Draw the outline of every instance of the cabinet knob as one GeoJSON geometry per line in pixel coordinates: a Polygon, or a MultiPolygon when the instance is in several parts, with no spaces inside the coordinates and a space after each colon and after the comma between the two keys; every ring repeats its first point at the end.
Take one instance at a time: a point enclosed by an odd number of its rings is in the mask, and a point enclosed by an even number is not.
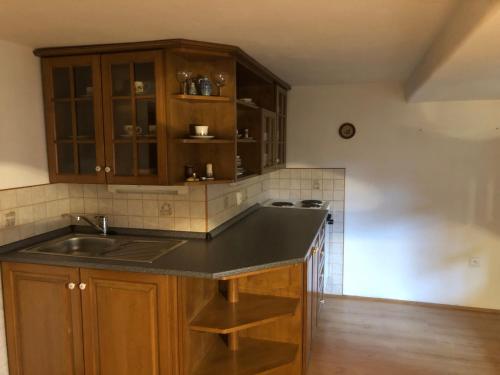
{"type": "Polygon", "coordinates": [[[111,168],[107,166],[106,168],[105,166],[105,172],[107,173],[111,172],[111,168]]]}
{"type": "Polygon", "coordinates": [[[100,166],[96,166],[95,169],[96,172],[100,172],[102,169],[102,167],[100,166]]]}
{"type": "Polygon", "coordinates": [[[86,283],[80,283],[79,285],[79,289],[81,290],[85,290],[86,288],[86,283]]]}
{"type": "Polygon", "coordinates": [[[74,290],[76,286],[76,284],[72,282],[70,282],[67,284],[67,288],[70,290],[74,290]]]}

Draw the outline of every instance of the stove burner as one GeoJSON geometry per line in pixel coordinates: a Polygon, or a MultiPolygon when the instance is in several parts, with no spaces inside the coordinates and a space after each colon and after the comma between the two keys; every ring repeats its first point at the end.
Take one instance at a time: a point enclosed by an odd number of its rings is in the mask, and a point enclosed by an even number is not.
{"type": "Polygon", "coordinates": [[[273,202],[272,204],[273,206],[282,207],[289,207],[294,206],[294,204],[290,202],[273,202]]]}
{"type": "Polygon", "coordinates": [[[310,203],[302,203],[302,207],[307,208],[320,208],[321,206],[320,204],[310,203]]]}
{"type": "Polygon", "coordinates": [[[304,200],[300,202],[305,205],[311,205],[309,204],[316,205],[321,205],[323,202],[319,200],[304,200]]]}

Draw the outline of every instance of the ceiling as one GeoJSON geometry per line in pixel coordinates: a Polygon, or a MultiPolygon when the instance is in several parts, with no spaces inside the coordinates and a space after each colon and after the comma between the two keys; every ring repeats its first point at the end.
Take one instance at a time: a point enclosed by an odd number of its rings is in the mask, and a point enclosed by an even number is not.
{"type": "Polygon", "coordinates": [[[386,81],[400,81],[407,78],[451,13],[457,0],[311,0],[307,1],[273,0],[232,1],[228,0],[199,1],[193,0],[150,0],[144,1],[116,0],[0,0],[0,38],[32,47],[42,47],[182,38],[233,44],[240,47],[293,85],[386,81]]]}
{"type": "Polygon", "coordinates": [[[408,99],[416,101],[472,99],[500,99],[500,50],[497,46],[500,33],[500,0],[254,0],[250,1],[232,0],[147,0],[142,2],[126,0],[0,0],[0,39],[22,44],[35,48],[42,47],[93,44],[180,38],[207,41],[237,45],[292,85],[309,85],[397,81],[405,84],[408,99]]]}
{"type": "MultiPolygon", "coordinates": [[[[442,39],[446,42],[441,44],[439,50],[446,50],[445,43],[451,44],[448,52],[443,55],[442,61],[431,69],[429,76],[408,95],[412,101],[469,100],[479,100],[500,99],[500,50],[499,46],[500,26],[500,1],[482,0],[474,0],[475,9],[471,9],[469,5],[463,7],[464,18],[454,14],[455,27],[448,23],[449,33],[443,32],[442,39]],[[446,38],[446,34],[462,36],[453,42],[446,38]],[[464,19],[468,20],[466,26],[459,26],[464,24],[464,19]],[[469,21],[476,16],[475,23],[469,21]]],[[[432,47],[429,53],[434,52],[432,47]]]]}

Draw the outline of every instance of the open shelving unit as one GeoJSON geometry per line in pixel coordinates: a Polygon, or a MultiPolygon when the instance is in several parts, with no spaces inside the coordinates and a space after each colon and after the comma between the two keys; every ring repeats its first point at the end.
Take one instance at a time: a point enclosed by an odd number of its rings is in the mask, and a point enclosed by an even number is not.
{"type": "Polygon", "coordinates": [[[235,112],[235,77],[234,58],[227,54],[183,48],[170,50],[166,53],[167,67],[167,82],[168,150],[168,171],[170,183],[179,185],[208,184],[233,182],[235,178],[235,151],[236,147],[235,112]],[[191,71],[194,77],[201,75],[207,75],[211,78],[217,72],[227,72],[227,83],[221,90],[221,96],[185,95],[179,94],[180,85],[176,78],[176,73],[181,70],[191,71]],[[206,163],[212,163],[215,180],[189,182],[185,181],[185,166],[192,166],[199,177],[205,176],[206,163]],[[210,135],[216,136],[212,139],[193,139],[188,137],[193,132],[192,125],[197,124],[208,126],[210,135]]]}
{"type": "Polygon", "coordinates": [[[278,131],[276,127],[279,112],[284,113],[278,108],[277,85],[273,78],[246,61],[224,52],[217,53],[213,50],[199,50],[195,48],[175,48],[166,52],[167,109],[168,145],[167,169],[169,184],[185,184],[184,166],[191,166],[199,177],[204,177],[207,162],[212,164],[215,180],[198,182],[202,184],[239,181],[276,168],[280,159],[277,155],[283,147],[284,139],[277,140],[278,131]],[[185,95],[180,93],[180,85],[176,78],[176,73],[181,70],[190,71],[194,76],[207,75],[211,78],[216,72],[226,72],[228,81],[222,88],[219,96],[185,95]],[[214,135],[213,139],[191,139],[188,134],[193,134],[192,124],[206,125],[209,129],[209,135],[214,135]],[[247,128],[250,138],[238,138],[236,134],[243,134],[247,128]],[[236,168],[237,156],[240,156],[243,170],[236,168]],[[250,103],[241,98],[253,98],[250,103]]]}
{"type": "Polygon", "coordinates": [[[297,345],[293,344],[246,338],[240,339],[240,348],[237,352],[228,351],[223,342],[219,341],[213,349],[201,363],[194,372],[195,375],[236,374],[261,374],[266,373],[271,370],[276,370],[281,367],[289,365],[295,360],[297,353],[297,345]]]}
{"type": "Polygon", "coordinates": [[[282,368],[297,374],[302,365],[302,311],[303,307],[302,282],[302,264],[274,269],[263,270],[252,274],[229,277],[222,280],[195,280],[188,278],[184,279],[180,286],[189,298],[181,302],[181,318],[185,322],[181,329],[183,339],[181,349],[191,360],[192,365],[182,369],[180,374],[262,374],[282,368]]]}

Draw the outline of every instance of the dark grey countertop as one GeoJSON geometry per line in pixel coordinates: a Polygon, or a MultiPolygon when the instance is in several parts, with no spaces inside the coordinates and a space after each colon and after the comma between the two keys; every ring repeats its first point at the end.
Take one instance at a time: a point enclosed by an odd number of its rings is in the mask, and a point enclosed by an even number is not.
{"type": "MultiPolygon", "coordinates": [[[[27,253],[19,252],[19,248],[0,254],[0,261],[20,262],[137,272],[194,277],[211,278],[215,279],[247,272],[303,262],[312,243],[328,212],[324,210],[296,209],[287,209],[260,207],[234,223],[211,239],[190,238],[185,244],[168,253],[151,263],[71,257],[65,256],[27,253]]],[[[59,236],[69,232],[62,230],[59,236]]]]}

